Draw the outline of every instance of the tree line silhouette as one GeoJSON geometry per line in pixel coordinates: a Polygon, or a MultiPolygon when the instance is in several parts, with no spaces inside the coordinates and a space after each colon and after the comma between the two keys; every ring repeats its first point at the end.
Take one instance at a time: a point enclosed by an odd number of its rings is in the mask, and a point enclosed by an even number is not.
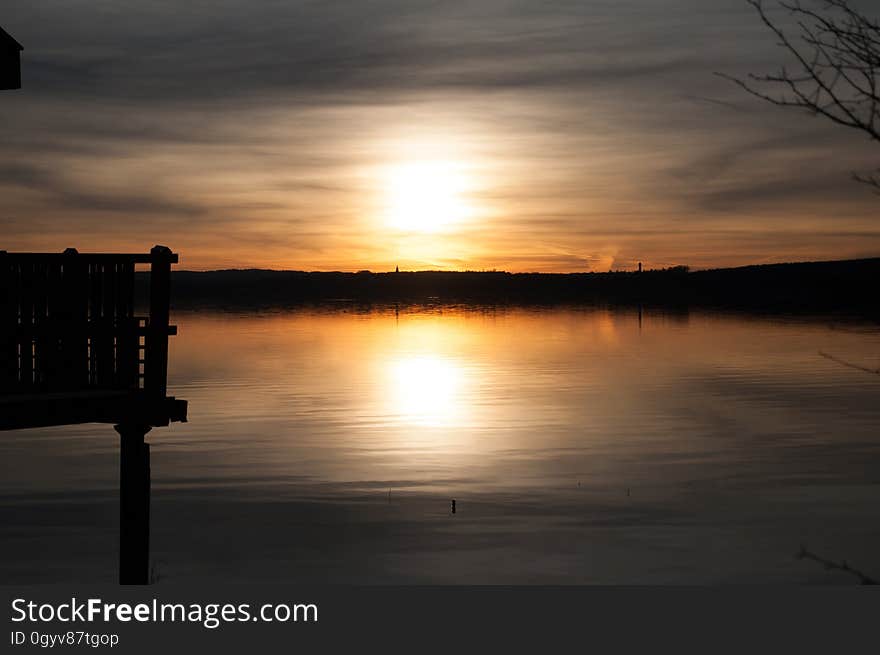
{"type": "MultiPolygon", "coordinates": [[[[320,302],[382,303],[386,302],[439,303],[524,304],[595,303],[603,304],[726,307],[768,312],[847,312],[873,316],[880,314],[875,296],[866,290],[880,277],[880,258],[858,260],[760,265],[735,268],[692,271],[685,266],[639,272],[575,273],[564,274],[538,273],[422,271],[414,272],[316,272],[261,270],[175,271],[172,276],[172,305],[177,308],[216,307],[252,308],[320,302]]],[[[140,278],[141,294],[145,294],[145,280],[140,278]]]]}

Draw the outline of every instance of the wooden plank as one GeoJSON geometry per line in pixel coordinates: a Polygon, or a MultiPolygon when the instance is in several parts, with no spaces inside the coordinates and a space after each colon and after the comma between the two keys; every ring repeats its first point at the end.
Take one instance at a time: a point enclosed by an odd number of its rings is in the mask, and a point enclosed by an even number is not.
{"type": "MultiPolygon", "coordinates": [[[[134,264],[151,264],[155,258],[152,254],[136,253],[78,253],[77,257],[88,264],[95,263],[102,264],[120,262],[130,262],[134,264]]],[[[11,252],[6,255],[13,261],[27,261],[31,262],[40,261],[49,261],[64,257],[65,253],[43,252],[11,252]]],[[[170,255],[172,264],[176,264],[178,260],[178,254],[173,253],[170,255]]]]}
{"type": "MultiPolygon", "coordinates": [[[[88,264],[89,283],[88,318],[91,329],[100,324],[102,307],[100,302],[101,292],[101,265],[93,262],[88,264]]],[[[89,344],[89,367],[90,375],[89,386],[97,386],[99,378],[98,369],[98,357],[99,347],[96,341],[94,332],[90,329],[89,344]]]]}
{"type": "MultiPolygon", "coordinates": [[[[34,262],[20,262],[18,268],[20,296],[19,314],[18,318],[20,327],[29,333],[33,326],[33,318],[34,310],[32,277],[33,279],[34,262]]],[[[33,344],[31,336],[19,339],[20,374],[19,385],[26,390],[31,390],[34,386],[34,367],[33,344]]]]}
{"type": "MultiPolygon", "coordinates": [[[[156,258],[154,254],[132,253],[111,254],[107,253],[78,253],[77,256],[83,261],[89,263],[103,263],[126,262],[145,264],[152,263],[156,258]]],[[[30,261],[47,261],[64,257],[64,253],[50,253],[8,252],[8,257],[13,261],[23,260],[30,261]]],[[[175,252],[168,255],[160,255],[161,260],[170,259],[170,264],[178,263],[179,259],[175,252]]]]}
{"type": "Polygon", "coordinates": [[[91,321],[91,346],[95,373],[94,386],[105,388],[112,388],[115,374],[113,336],[113,308],[109,299],[116,291],[109,288],[112,283],[112,276],[108,270],[113,265],[105,263],[96,265],[96,279],[93,293],[99,294],[92,298],[93,315],[91,321]]]}
{"type": "Polygon", "coordinates": [[[187,418],[187,402],[171,397],[154,399],[142,391],[94,391],[92,392],[27,394],[0,397],[0,431],[84,423],[118,423],[126,421],[133,421],[156,427],[165,426],[172,422],[185,422],[187,418]]]}
{"type": "Polygon", "coordinates": [[[8,392],[18,385],[18,347],[16,338],[18,315],[18,269],[8,258],[5,252],[0,252],[0,289],[4,290],[0,294],[0,393],[8,392]]]}
{"type": "Polygon", "coordinates": [[[117,287],[117,324],[116,347],[118,385],[122,388],[138,388],[138,353],[139,337],[138,322],[133,313],[134,301],[134,264],[122,264],[117,267],[118,282],[117,287]]]}
{"type": "Polygon", "coordinates": [[[60,337],[61,343],[60,357],[64,368],[63,388],[73,390],[88,387],[89,381],[88,338],[86,329],[88,318],[88,274],[85,266],[76,255],[72,253],[60,268],[62,278],[59,287],[62,291],[63,298],[58,307],[57,319],[63,326],[60,337]]]}
{"type": "MultiPolygon", "coordinates": [[[[61,331],[56,328],[50,333],[46,330],[41,340],[42,370],[43,378],[46,390],[65,389],[67,373],[63,357],[61,331]]],[[[39,326],[58,326],[58,321],[63,320],[63,306],[65,302],[61,279],[62,271],[62,265],[54,261],[45,263],[43,272],[45,284],[44,292],[45,298],[45,315],[40,319],[39,326]]]]}

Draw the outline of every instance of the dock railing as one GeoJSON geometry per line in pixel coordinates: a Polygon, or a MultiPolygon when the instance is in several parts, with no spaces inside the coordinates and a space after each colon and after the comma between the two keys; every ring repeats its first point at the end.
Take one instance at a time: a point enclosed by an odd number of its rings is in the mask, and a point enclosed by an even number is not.
{"type": "MultiPolygon", "coordinates": [[[[168,337],[177,331],[169,322],[171,264],[178,262],[178,256],[165,246],[156,246],[148,254],[82,254],[73,249],[58,253],[15,253],[0,251],[0,400],[8,407],[18,399],[41,397],[94,397],[97,393],[125,395],[131,400],[164,402],[166,393],[168,361],[168,337]],[[146,315],[138,315],[136,308],[136,266],[149,264],[149,303],[146,315]]],[[[121,418],[104,411],[96,413],[94,421],[115,422],[121,418]]],[[[14,427],[27,427],[19,422],[14,427]]]]}

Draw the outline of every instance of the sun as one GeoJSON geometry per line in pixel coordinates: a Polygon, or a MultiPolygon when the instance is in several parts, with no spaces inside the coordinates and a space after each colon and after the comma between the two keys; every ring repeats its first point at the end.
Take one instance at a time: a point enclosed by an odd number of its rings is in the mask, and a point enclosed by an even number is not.
{"type": "Polygon", "coordinates": [[[402,231],[428,233],[440,231],[467,218],[470,211],[467,203],[468,177],[464,174],[463,167],[453,162],[441,161],[419,161],[403,163],[390,167],[385,174],[385,219],[389,226],[402,231]]]}

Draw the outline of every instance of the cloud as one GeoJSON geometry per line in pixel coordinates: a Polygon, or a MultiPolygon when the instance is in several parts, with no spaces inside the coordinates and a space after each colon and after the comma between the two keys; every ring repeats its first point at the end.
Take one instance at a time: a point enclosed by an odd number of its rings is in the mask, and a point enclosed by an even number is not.
{"type": "Polygon", "coordinates": [[[116,212],[128,214],[168,214],[178,217],[198,214],[204,211],[201,207],[184,201],[168,199],[146,193],[132,194],[101,193],[95,190],[92,184],[75,182],[63,179],[56,171],[50,168],[41,168],[27,164],[7,164],[0,165],[0,186],[24,188],[36,192],[44,198],[46,202],[59,206],[70,212],[116,212]]]}

